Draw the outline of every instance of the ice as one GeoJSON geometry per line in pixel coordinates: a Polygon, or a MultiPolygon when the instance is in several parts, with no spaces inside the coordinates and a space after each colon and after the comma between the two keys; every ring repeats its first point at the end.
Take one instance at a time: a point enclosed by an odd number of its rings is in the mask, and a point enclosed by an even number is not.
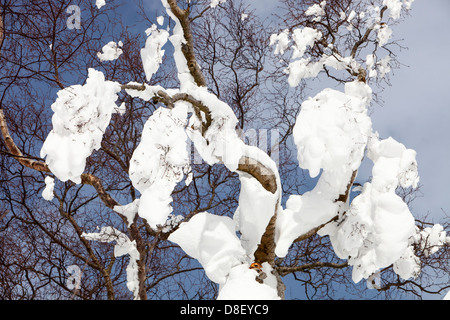
{"type": "Polygon", "coordinates": [[[56,100],[51,107],[54,112],[52,119],[53,127],[46,139],[41,150],[41,157],[46,157],[46,162],[53,174],[61,181],[71,180],[76,183],[82,182],[80,176],[84,171],[87,157],[100,148],[103,135],[110,121],[112,113],[116,112],[117,106],[115,102],[121,89],[120,84],[112,81],[105,81],[104,74],[93,69],[88,69],[88,78],[85,85],[74,85],[58,91],[56,100]]]}
{"type": "Polygon", "coordinates": [[[119,43],[114,43],[116,42],[112,41],[103,46],[102,51],[103,52],[98,52],[97,55],[101,62],[102,61],[110,61],[118,59],[119,57],[123,52],[121,48],[123,44],[120,40],[119,43]]]}
{"type": "Polygon", "coordinates": [[[147,38],[145,45],[145,47],[141,49],[141,57],[147,81],[149,81],[152,77],[158,70],[163,58],[165,51],[161,49],[166,43],[170,33],[166,30],[159,30],[156,25],[152,25],[152,27],[146,30],[147,38]]]}
{"type": "Polygon", "coordinates": [[[227,280],[228,275],[233,267],[241,264],[245,259],[245,251],[242,247],[239,239],[236,234],[236,227],[234,221],[229,217],[210,214],[205,211],[194,216],[187,222],[182,223],[178,229],[169,236],[169,240],[177,244],[190,256],[198,260],[205,270],[208,277],[213,281],[220,284],[224,284],[227,280]]]}
{"type": "Polygon", "coordinates": [[[48,176],[45,178],[45,182],[46,186],[42,193],[42,196],[45,200],[50,201],[53,199],[54,195],[53,196],[54,186],[54,180],[52,177],[48,176]]]}

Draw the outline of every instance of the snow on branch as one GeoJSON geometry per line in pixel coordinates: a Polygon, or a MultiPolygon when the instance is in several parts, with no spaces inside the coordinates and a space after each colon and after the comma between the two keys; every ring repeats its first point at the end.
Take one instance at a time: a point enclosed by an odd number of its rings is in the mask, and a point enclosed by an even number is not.
{"type": "Polygon", "coordinates": [[[127,273],[127,288],[132,291],[136,300],[139,300],[139,290],[138,267],[137,261],[140,259],[140,255],[136,247],[136,242],[129,239],[127,235],[112,227],[104,227],[97,233],[82,233],[81,236],[87,240],[91,240],[108,243],[111,242],[116,242],[114,249],[114,256],[119,257],[125,255],[129,255],[129,263],[126,269],[127,273]]]}
{"type": "Polygon", "coordinates": [[[172,201],[171,194],[176,186],[190,170],[190,160],[187,145],[187,136],[184,129],[186,123],[187,109],[186,104],[177,104],[173,109],[159,108],[153,113],[144,126],[140,143],[133,153],[130,163],[129,175],[134,187],[141,192],[141,196],[138,211],[139,216],[146,219],[150,226],[155,229],[160,225],[164,225],[172,209],[170,205],[172,201]]]}
{"type": "Polygon", "coordinates": [[[119,57],[123,52],[121,48],[124,44],[120,41],[117,43],[113,41],[109,41],[102,49],[102,52],[97,52],[97,56],[100,60],[101,61],[112,61],[118,59],[119,57]]]}
{"type": "Polygon", "coordinates": [[[120,84],[110,81],[106,81],[103,73],[89,68],[89,74],[85,85],[74,85],[57,92],[58,97],[52,105],[52,109],[54,113],[52,120],[53,127],[46,139],[41,149],[41,157],[46,159],[46,163],[53,174],[61,181],[71,180],[76,183],[81,183],[81,175],[85,169],[86,159],[96,150],[100,148],[103,135],[111,119],[111,115],[117,111],[117,106],[115,102],[121,89],[120,84]]]}

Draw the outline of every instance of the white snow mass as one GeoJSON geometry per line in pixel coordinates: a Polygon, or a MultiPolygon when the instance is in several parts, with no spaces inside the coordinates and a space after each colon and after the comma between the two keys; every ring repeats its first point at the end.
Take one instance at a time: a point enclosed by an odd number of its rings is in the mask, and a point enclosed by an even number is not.
{"type": "Polygon", "coordinates": [[[53,174],[61,181],[71,180],[76,183],[82,182],[80,176],[84,171],[86,160],[94,150],[98,150],[101,146],[102,137],[110,121],[112,113],[116,112],[117,108],[116,101],[121,87],[119,83],[105,80],[103,73],[90,68],[86,85],[74,85],[58,91],[56,100],[51,107],[54,112],[52,119],[53,128],[47,137],[41,149],[41,158],[46,157],[46,162],[53,174]]]}
{"type": "Polygon", "coordinates": [[[117,43],[113,42],[115,41],[111,41],[104,46],[103,45],[102,52],[98,52],[97,55],[101,62],[102,61],[110,61],[118,59],[119,57],[123,52],[121,48],[124,44],[120,41],[117,43]]]}

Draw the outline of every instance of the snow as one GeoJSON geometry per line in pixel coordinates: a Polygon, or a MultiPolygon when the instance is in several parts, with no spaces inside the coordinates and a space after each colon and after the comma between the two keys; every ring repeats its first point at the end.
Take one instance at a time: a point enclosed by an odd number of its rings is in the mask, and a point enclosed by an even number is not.
{"type": "Polygon", "coordinates": [[[450,292],[449,290],[443,299],[444,300],[450,300],[450,292]]]}
{"type": "Polygon", "coordinates": [[[419,258],[415,254],[415,249],[421,250],[426,258],[441,249],[446,244],[450,244],[450,236],[446,236],[446,232],[444,231],[443,226],[439,224],[436,224],[431,227],[427,227],[421,230],[417,227],[415,228],[415,232],[409,239],[409,245],[399,260],[396,261],[393,266],[395,271],[402,279],[407,280],[411,278],[416,278],[419,274],[421,270],[421,263],[419,258]]]}
{"type": "Polygon", "coordinates": [[[414,230],[414,219],[407,206],[400,197],[395,194],[394,190],[387,192],[380,192],[370,183],[366,183],[362,193],[354,199],[343,221],[330,236],[335,252],[340,258],[348,259],[349,264],[353,266],[352,280],[356,283],[363,278],[367,278],[373,273],[396,262],[404,253],[408,246],[408,241],[414,230]]]}
{"type": "Polygon", "coordinates": [[[129,225],[130,227],[133,222],[138,211],[140,199],[137,199],[132,202],[126,205],[122,206],[116,206],[112,209],[116,212],[126,217],[128,222],[128,227],[129,225]]]}
{"type": "Polygon", "coordinates": [[[106,5],[106,4],[105,0],[96,0],[96,5],[98,9],[99,9],[105,5],[106,5]]]}
{"type": "Polygon", "coordinates": [[[294,141],[297,147],[299,166],[309,171],[311,177],[315,177],[322,173],[314,189],[302,195],[291,195],[287,201],[286,208],[279,216],[277,220],[276,247],[276,254],[281,257],[285,256],[292,242],[301,235],[333,218],[340,210],[340,204],[335,201],[341,194],[345,193],[349,181],[354,171],[358,169],[361,163],[371,130],[371,121],[367,114],[367,106],[370,102],[372,90],[365,83],[355,81],[345,85],[345,93],[332,89],[325,89],[314,97],[304,101],[294,127],[293,132],[294,141]]]}
{"type": "Polygon", "coordinates": [[[380,28],[378,30],[377,37],[378,45],[381,47],[387,44],[389,40],[392,35],[392,31],[387,24],[382,24],[380,28]]]}
{"type": "Polygon", "coordinates": [[[84,171],[86,160],[93,152],[101,147],[101,141],[106,128],[109,124],[112,114],[116,112],[117,106],[115,102],[118,98],[117,94],[121,89],[119,82],[105,81],[104,74],[93,69],[88,69],[88,78],[85,85],[74,85],[58,91],[56,100],[51,107],[54,113],[52,120],[53,127],[46,139],[41,149],[41,158],[46,157],[46,163],[54,175],[61,181],[71,180],[76,183],[82,182],[80,176],[84,171]]]}
{"type": "MultiPolygon", "coordinates": [[[[387,6],[390,12],[390,17],[394,19],[399,19],[401,14],[402,6],[403,5],[401,0],[384,0],[383,2],[383,6],[387,6]]],[[[407,5],[411,6],[409,5],[413,2],[412,1],[407,5]]]]}
{"type": "Polygon", "coordinates": [[[347,22],[351,23],[351,22],[357,15],[357,13],[353,10],[352,10],[349,15],[347,19],[347,22]]]}
{"type": "Polygon", "coordinates": [[[180,182],[190,169],[190,161],[187,146],[187,137],[184,130],[187,108],[182,104],[177,104],[173,109],[159,108],[151,115],[144,126],[140,143],[133,153],[130,163],[129,175],[133,185],[141,194],[138,212],[139,216],[146,219],[153,229],[165,224],[167,218],[172,211],[171,205],[172,199],[171,194],[176,185],[180,182]]]}
{"type": "Polygon", "coordinates": [[[407,280],[411,278],[415,278],[420,274],[421,268],[420,259],[415,255],[413,246],[409,246],[404,252],[400,258],[393,264],[393,269],[402,279],[407,280]]]}
{"type": "Polygon", "coordinates": [[[370,54],[366,56],[366,64],[368,68],[369,74],[368,73],[369,78],[372,78],[377,76],[377,72],[374,68],[375,64],[375,59],[376,59],[375,55],[371,54],[370,54]]]}
{"type": "Polygon", "coordinates": [[[220,284],[224,284],[231,269],[236,266],[241,264],[245,259],[245,251],[242,247],[239,239],[236,234],[235,224],[231,218],[224,216],[213,215],[206,212],[202,212],[194,216],[187,222],[182,223],[178,229],[169,236],[169,240],[177,244],[190,256],[198,260],[205,270],[206,275],[213,281],[220,284]]]}
{"type": "Polygon", "coordinates": [[[315,21],[320,21],[320,17],[326,14],[325,13],[324,7],[326,6],[326,1],[323,1],[319,4],[315,4],[311,6],[305,11],[305,15],[308,16],[314,16],[316,17],[312,20],[315,21]]]}
{"type": "Polygon", "coordinates": [[[273,215],[279,198],[277,194],[274,194],[264,189],[258,181],[254,178],[245,173],[240,173],[241,190],[239,196],[239,205],[234,215],[234,219],[241,234],[241,239],[243,247],[245,248],[248,255],[253,255],[257,248],[269,222],[273,215]]]}
{"type": "Polygon", "coordinates": [[[293,48],[293,52],[292,59],[302,58],[304,54],[307,47],[313,47],[314,43],[322,38],[322,33],[312,28],[306,27],[302,28],[298,28],[294,30],[292,36],[295,44],[293,48]]]}
{"type": "Polygon", "coordinates": [[[178,73],[178,77],[180,82],[180,91],[183,92],[185,91],[187,87],[195,87],[195,82],[193,78],[187,65],[187,62],[182,51],[182,45],[186,43],[184,36],[182,27],[181,23],[171,10],[167,0],[161,0],[161,2],[165,8],[167,13],[172,20],[175,21],[175,25],[173,29],[173,34],[168,38],[174,47],[174,51],[173,55],[177,69],[178,73]]]}
{"type": "Polygon", "coordinates": [[[417,244],[427,257],[433,254],[438,251],[440,247],[447,243],[450,244],[450,236],[446,237],[446,233],[443,228],[443,226],[439,224],[436,224],[431,227],[425,228],[419,232],[414,236],[414,244],[417,244]]]}
{"type": "Polygon", "coordinates": [[[42,194],[42,196],[45,200],[50,201],[53,199],[54,184],[54,180],[52,177],[48,176],[45,178],[45,182],[46,186],[43,191],[42,194]]]}
{"type": "Polygon", "coordinates": [[[361,85],[356,82],[346,85],[346,93],[331,89],[325,89],[317,95],[303,102],[300,112],[293,130],[293,136],[298,149],[298,159],[300,167],[309,171],[311,177],[316,177],[321,170],[335,170],[339,171],[347,167],[352,171],[358,168],[363,155],[365,145],[371,129],[371,121],[363,107],[369,102],[370,97],[366,96],[357,97],[359,89],[366,90],[370,96],[371,89],[366,85],[361,85]]]}
{"type": "Polygon", "coordinates": [[[290,30],[286,29],[279,34],[272,34],[270,38],[270,44],[271,46],[275,45],[274,55],[280,54],[284,54],[285,51],[288,47],[290,42],[289,37],[289,31],[290,30]]]}
{"type": "Polygon", "coordinates": [[[189,94],[197,100],[202,102],[210,111],[210,115],[213,120],[206,132],[202,134],[199,130],[190,130],[191,126],[198,127],[199,125],[197,117],[191,117],[189,124],[187,128],[187,133],[199,153],[206,162],[211,165],[220,162],[224,164],[230,171],[234,171],[238,168],[239,162],[244,153],[245,147],[244,143],[239,137],[235,129],[238,121],[233,111],[227,104],[220,100],[213,94],[207,91],[207,88],[200,88],[192,84],[187,83],[186,90],[189,94]]]}
{"type": "Polygon", "coordinates": [[[373,272],[397,262],[395,269],[404,277],[406,272],[415,272],[418,268],[413,264],[404,262],[411,253],[407,251],[409,244],[409,240],[415,232],[415,221],[407,205],[395,192],[396,188],[400,185],[405,188],[417,186],[418,180],[417,165],[414,151],[406,148],[392,138],[381,140],[374,134],[368,144],[367,156],[375,163],[372,170],[372,181],[365,183],[362,192],[353,201],[343,220],[329,236],[337,255],[342,258],[348,258],[349,264],[353,266],[352,278],[356,282],[369,277],[373,272]]]}
{"type": "Polygon", "coordinates": [[[91,240],[109,243],[115,241],[116,243],[114,249],[114,256],[118,257],[129,254],[130,258],[129,263],[126,269],[127,273],[127,288],[134,293],[134,299],[139,299],[138,293],[139,291],[138,268],[137,262],[140,258],[140,255],[136,247],[136,242],[129,239],[127,235],[116,229],[112,227],[107,226],[102,228],[99,233],[82,233],[81,237],[83,237],[87,240],[91,240]]]}
{"type": "Polygon", "coordinates": [[[385,75],[391,71],[390,64],[391,57],[388,55],[386,57],[382,59],[377,63],[378,69],[380,73],[380,77],[383,78],[384,78],[385,75]]]}
{"type": "Polygon", "coordinates": [[[117,43],[113,42],[115,41],[111,41],[104,46],[103,45],[102,52],[98,52],[97,55],[101,62],[102,61],[110,61],[118,59],[119,57],[123,52],[121,48],[124,44],[120,41],[117,43]]]}
{"type": "Polygon", "coordinates": [[[147,38],[145,45],[145,47],[141,49],[141,57],[147,81],[149,81],[152,77],[158,70],[163,58],[165,51],[161,49],[166,43],[170,33],[166,30],[159,30],[156,25],[152,24],[154,25],[146,30],[147,38]]]}
{"type": "Polygon", "coordinates": [[[210,7],[213,8],[214,8],[220,4],[226,2],[226,0],[211,0],[210,7]]]}
{"type": "Polygon", "coordinates": [[[309,231],[315,227],[324,223],[336,215],[339,205],[331,199],[324,197],[321,193],[320,187],[301,195],[291,195],[286,204],[286,208],[278,215],[276,225],[276,233],[275,237],[276,247],[275,252],[278,257],[282,257],[286,256],[290,247],[295,239],[309,231]]]}
{"type": "Polygon", "coordinates": [[[259,283],[255,281],[257,275],[257,271],[253,269],[249,269],[249,264],[241,264],[231,269],[228,279],[225,285],[220,287],[217,300],[279,300],[276,289],[274,287],[264,283],[259,283]]]}

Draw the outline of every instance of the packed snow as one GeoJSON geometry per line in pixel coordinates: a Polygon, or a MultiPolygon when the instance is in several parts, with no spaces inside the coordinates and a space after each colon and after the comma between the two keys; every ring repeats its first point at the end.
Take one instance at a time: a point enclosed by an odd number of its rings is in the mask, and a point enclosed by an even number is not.
{"type": "Polygon", "coordinates": [[[305,12],[305,15],[308,16],[314,16],[313,21],[320,21],[322,16],[326,15],[325,14],[325,10],[324,9],[326,5],[326,1],[323,1],[319,4],[314,4],[308,8],[305,12]]]}
{"type": "Polygon", "coordinates": [[[190,170],[190,161],[187,146],[187,137],[184,128],[186,122],[187,108],[185,104],[177,104],[174,109],[159,108],[150,116],[144,126],[140,143],[133,153],[130,163],[129,175],[133,185],[141,194],[138,210],[139,216],[146,219],[149,224],[156,229],[159,225],[163,226],[172,210],[171,204],[172,200],[171,194],[176,186],[190,170]]]}
{"type": "Polygon", "coordinates": [[[83,233],[82,236],[87,240],[91,240],[109,243],[114,241],[116,243],[114,249],[114,256],[119,257],[125,255],[129,255],[129,263],[126,269],[127,273],[127,288],[134,293],[134,299],[139,299],[138,292],[139,294],[138,266],[136,261],[140,259],[140,255],[136,247],[136,242],[129,239],[127,235],[116,229],[112,227],[103,227],[99,232],[95,233],[83,233]]]}
{"type": "MultiPolygon", "coordinates": [[[[277,294],[276,286],[263,283],[259,283],[254,280],[258,274],[254,269],[249,269],[248,264],[242,264],[237,266],[236,266],[230,270],[227,282],[219,288],[218,300],[278,300],[280,299],[277,294]]],[[[266,275],[271,273],[266,271],[266,275]]]]}
{"type": "MultiPolygon", "coordinates": [[[[151,27],[146,30],[147,38],[145,45],[145,47],[141,49],[141,57],[147,81],[150,81],[153,75],[158,71],[159,67],[162,62],[165,51],[161,49],[166,43],[168,39],[169,35],[169,31],[162,29],[163,30],[158,29],[156,25],[153,24],[151,27]]],[[[159,22],[163,22],[160,18],[158,18],[159,22]]]]}
{"type": "Polygon", "coordinates": [[[46,158],[46,162],[51,171],[61,181],[71,180],[76,183],[81,183],[81,175],[84,171],[87,157],[100,148],[103,135],[111,119],[111,115],[117,111],[117,106],[115,102],[118,98],[118,93],[121,89],[120,83],[106,81],[102,72],[89,68],[86,85],[74,85],[58,91],[56,100],[51,107],[54,113],[52,120],[53,127],[46,139],[41,150],[41,157],[46,158]]]}
{"type": "Polygon", "coordinates": [[[297,146],[299,166],[309,171],[311,177],[316,177],[322,172],[315,188],[302,195],[291,195],[282,214],[277,218],[277,241],[276,252],[278,256],[285,256],[291,244],[297,237],[326,222],[339,213],[340,204],[335,201],[345,191],[353,173],[360,166],[371,129],[371,121],[367,113],[367,106],[370,101],[372,91],[366,84],[355,81],[346,85],[345,93],[331,89],[325,89],[314,97],[306,100],[302,105],[293,130],[294,141],[297,146]]]}
{"type": "Polygon", "coordinates": [[[115,212],[119,213],[127,218],[128,226],[131,226],[138,212],[139,205],[140,199],[135,199],[134,201],[126,205],[120,206],[118,205],[113,208],[115,212]]]}
{"type": "Polygon", "coordinates": [[[99,9],[105,5],[106,5],[106,1],[104,0],[96,0],[96,5],[98,9],[99,9]]]}
{"type": "Polygon", "coordinates": [[[245,249],[241,246],[241,242],[236,233],[236,228],[235,224],[231,218],[203,212],[196,215],[187,222],[182,223],[177,230],[170,235],[169,240],[177,244],[190,256],[198,260],[205,270],[206,275],[213,281],[219,284],[224,284],[231,269],[245,261],[245,249]]]}
{"type": "Polygon", "coordinates": [[[210,7],[213,8],[217,7],[220,4],[226,2],[226,0],[211,0],[210,7]]]}
{"type": "Polygon", "coordinates": [[[46,186],[43,191],[42,194],[42,196],[45,200],[50,201],[53,199],[54,195],[53,196],[54,188],[54,180],[52,177],[48,176],[45,178],[45,182],[46,186]]]}
{"type": "Polygon", "coordinates": [[[123,52],[121,48],[124,44],[120,41],[117,43],[113,41],[111,41],[104,46],[103,45],[102,52],[98,52],[97,55],[101,62],[102,61],[112,61],[118,59],[119,57],[123,52]]]}

